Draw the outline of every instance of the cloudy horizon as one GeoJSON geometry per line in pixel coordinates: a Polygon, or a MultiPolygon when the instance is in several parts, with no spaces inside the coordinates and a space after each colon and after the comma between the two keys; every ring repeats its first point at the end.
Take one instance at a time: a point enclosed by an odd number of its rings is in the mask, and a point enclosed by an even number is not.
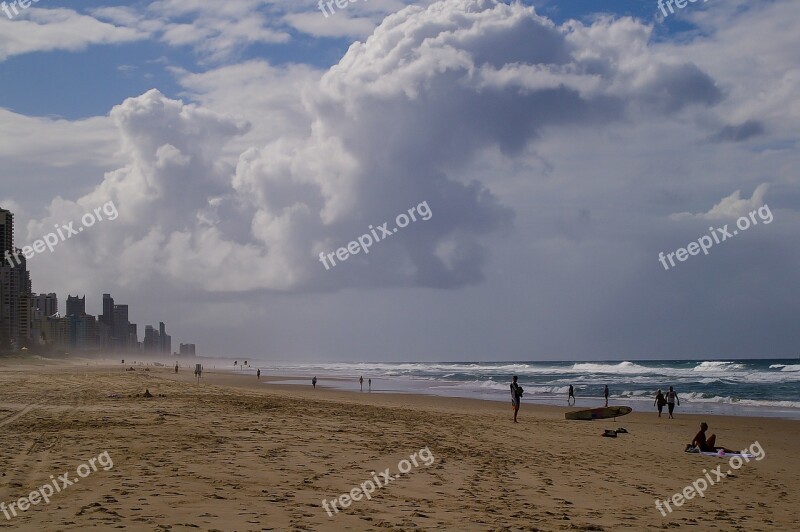
{"type": "Polygon", "coordinates": [[[193,342],[202,355],[314,361],[705,359],[714,358],[795,358],[800,353],[797,189],[800,64],[796,31],[800,11],[791,0],[696,2],[664,18],[655,1],[612,1],[600,11],[584,2],[467,0],[354,2],[326,17],[313,1],[241,0],[203,4],[189,0],[87,1],[43,0],[9,19],[0,12],[0,207],[14,211],[18,248],[112,201],[120,216],[95,225],[28,262],[35,293],[57,292],[62,312],[68,294],[87,295],[87,312],[100,314],[103,292],[128,305],[140,330],[164,320],[175,342],[193,342]],[[425,201],[433,216],[413,222],[328,269],[319,260],[378,228],[425,201]],[[732,237],[666,267],[660,258],[729,227],[732,237]]]}

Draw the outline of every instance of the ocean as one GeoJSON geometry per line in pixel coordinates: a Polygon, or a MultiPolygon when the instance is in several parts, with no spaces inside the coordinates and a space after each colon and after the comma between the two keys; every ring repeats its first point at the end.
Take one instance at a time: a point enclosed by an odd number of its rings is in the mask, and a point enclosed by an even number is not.
{"type": "Polygon", "coordinates": [[[678,392],[681,403],[676,412],[777,417],[800,419],[800,359],[754,359],[699,361],[671,361],[521,362],[312,363],[302,364],[261,361],[252,359],[248,371],[254,372],[259,366],[263,374],[289,376],[287,383],[308,382],[315,374],[319,380],[318,386],[349,390],[359,390],[358,377],[363,375],[365,392],[371,377],[373,392],[411,393],[508,401],[511,375],[518,375],[525,392],[522,403],[541,403],[565,406],[569,384],[574,385],[578,407],[602,406],[603,385],[609,385],[611,397],[610,404],[631,406],[635,411],[656,411],[653,401],[657,389],[668,390],[670,384],[678,392]]]}

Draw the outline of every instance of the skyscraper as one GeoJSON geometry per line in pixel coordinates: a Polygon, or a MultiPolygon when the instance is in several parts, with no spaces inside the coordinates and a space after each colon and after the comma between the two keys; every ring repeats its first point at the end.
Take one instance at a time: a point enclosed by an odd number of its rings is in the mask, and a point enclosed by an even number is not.
{"type": "Polygon", "coordinates": [[[50,293],[46,294],[32,294],[32,305],[34,309],[38,309],[45,317],[55,315],[58,311],[58,299],[56,293],[50,293]]]}
{"type": "Polygon", "coordinates": [[[10,211],[0,208],[0,262],[9,265],[6,258],[6,252],[12,253],[14,251],[13,240],[13,215],[10,211]]]}
{"type": "Polygon", "coordinates": [[[85,294],[83,298],[79,298],[77,295],[75,296],[68,295],[66,306],[66,316],[76,316],[80,317],[86,314],[85,305],[85,294]]]}
{"type": "Polygon", "coordinates": [[[13,215],[10,211],[0,208],[0,350],[11,349],[16,349],[29,346],[30,342],[32,314],[31,309],[31,283],[25,257],[18,253],[14,246],[13,229],[13,215]]]}
{"type": "Polygon", "coordinates": [[[130,346],[130,324],[128,320],[128,305],[117,305],[115,304],[113,308],[112,343],[118,349],[127,350],[130,346]]]}

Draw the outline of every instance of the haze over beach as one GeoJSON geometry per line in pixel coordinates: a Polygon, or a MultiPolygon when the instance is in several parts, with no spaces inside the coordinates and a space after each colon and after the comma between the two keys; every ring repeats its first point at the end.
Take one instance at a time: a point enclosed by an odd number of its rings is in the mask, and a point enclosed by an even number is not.
{"type": "Polygon", "coordinates": [[[794,0],[619,0],[601,3],[572,0],[229,0],[220,3],[183,0],[0,1],[0,530],[260,530],[650,530],[690,526],[697,530],[800,530],[795,503],[800,403],[799,163],[800,5],[794,0]]]}

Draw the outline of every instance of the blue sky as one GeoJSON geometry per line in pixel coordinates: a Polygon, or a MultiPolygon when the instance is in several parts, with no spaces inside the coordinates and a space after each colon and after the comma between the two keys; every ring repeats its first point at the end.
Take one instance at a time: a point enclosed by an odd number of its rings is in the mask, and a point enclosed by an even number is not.
{"type": "MultiPolygon", "coordinates": [[[[111,46],[91,45],[79,52],[57,50],[18,55],[0,63],[0,106],[32,116],[56,116],[73,119],[107,114],[112,106],[128,97],[139,95],[154,86],[169,97],[180,97],[181,89],[168,67],[177,67],[194,72],[201,72],[220,63],[208,63],[188,46],[171,46],[162,42],[145,40],[111,46]]],[[[318,37],[291,30],[291,41],[273,45],[255,44],[236,53],[236,60],[266,59],[272,64],[303,63],[324,69],[338,62],[352,41],[351,37],[318,37]]],[[[657,19],[659,13],[655,2],[640,0],[610,0],[602,3],[603,12],[595,11],[599,3],[583,0],[529,0],[522,3],[536,6],[539,11],[559,24],[571,19],[588,21],[604,13],[614,16],[630,16],[651,22],[657,19]]],[[[42,0],[41,9],[66,8],[89,14],[96,8],[120,6],[146,10],[150,2],[111,2],[42,0]]],[[[691,25],[679,21],[678,17],[658,20],[658,31],[666,37],[672,32],[690,29],[691,25]]]]}
{"type": "Polygon", "coordinates": [[[466,360],[757,357],[794,356],[800,344],[798,288],[798,153],[800,66],[796,56],[800,11],[795,0],[712,0],[691,4],[664,19],[654,0],[500,2],[489,0],[372,0],[349,5],[326,18],[311,0],[145,0],[138,2],[74,2],[43,0],[11,21],[0,17],[0,206],[15,211],[17,245],[24,245],[112,200],[120,215],[29,261],[35,291],[60,294],[86,294],[88,311],[99,314],[102,292],[130,305],[132,320],[143,326],[165,320],[176,342],[194,342],[204,354],[319,360],[466,360]],[[327,271],[318,259],[425,200],[434,215],[327,271]],[[658,254],[668,253],[768,205],[775,218],[665,271],[658,254]]]}

